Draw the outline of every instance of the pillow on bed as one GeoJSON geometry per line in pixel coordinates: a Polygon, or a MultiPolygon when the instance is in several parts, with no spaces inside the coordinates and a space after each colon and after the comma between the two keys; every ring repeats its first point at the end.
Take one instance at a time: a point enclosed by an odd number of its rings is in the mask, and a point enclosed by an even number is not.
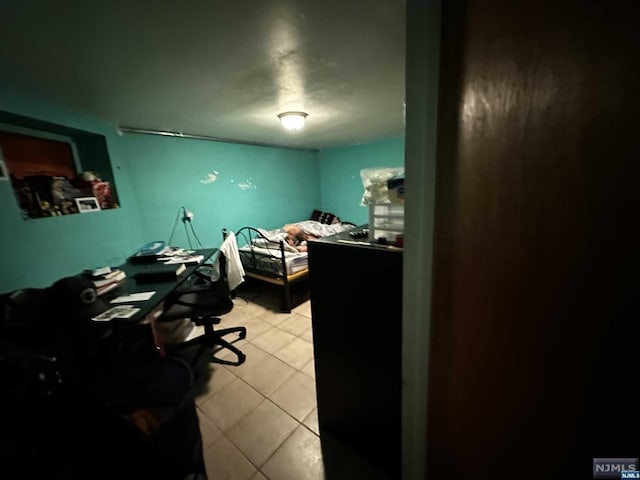
{"type": "Polygon", "coordinates": [[[311,216],[310,220],[319,222],[320,223],[329,225],[339,223],[340,221],[339,217],[329,212],[325,212],[318,210],[314,210],[311,216]]]}

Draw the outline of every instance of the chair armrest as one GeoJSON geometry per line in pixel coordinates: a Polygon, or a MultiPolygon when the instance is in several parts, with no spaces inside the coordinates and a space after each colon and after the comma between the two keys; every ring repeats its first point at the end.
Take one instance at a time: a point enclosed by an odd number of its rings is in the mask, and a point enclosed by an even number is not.
{"type": "Polygon", "coordinates": [[[171,303],[175,305],[175,304],[188,307],[199,308],[204,308],[208,305],[202,303],[196,302],[191,302],[178,298],[171,303]]]}
{"type": "Polygon", "coordinates": [[[192,274],[194,275],[200,279],[201,279],[208,283],[212,283],[210,275],[208,275],[198,270],[197,270],[192,274]]]}
{"type": "Polygon", "coordinates": [[[175,304],[189,307],[200,308],[206,308],[210,307],[212,303],[216,303],[220,301],[221,296],[225,296],[220,291],[216,290],[216,282],[205,285],[196,285],[185,288],[175,292],[173,296],[165,302],[165,305],[171,305],[175,304]],[[192,301],[185,299],[186,295],[194,295],[196,298],[192,301]]]}
{"type": "Polygon", "coordinates": [[[211,282],[207,284],[200,284],[190,285],[175,291],[172,295],[172,298],[169,300],[172,304],[175,299],[179,299],[182,295],[193,293],[197,294],[199,293],[211,291],[215,288],[215,283],[211,282]]]}

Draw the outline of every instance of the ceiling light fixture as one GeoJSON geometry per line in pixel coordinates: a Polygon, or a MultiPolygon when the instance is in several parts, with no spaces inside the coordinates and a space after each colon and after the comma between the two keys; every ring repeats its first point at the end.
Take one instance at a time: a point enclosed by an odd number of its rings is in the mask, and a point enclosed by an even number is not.
{"type": "Polygon", "coordinates": [[[306,118],[308,114],[304,112],[285,112],[278,114],[278,118],[279,118],[284,129],[291,131],[295,131],[299,130],[303,128],[305,124],[306,118]]]}

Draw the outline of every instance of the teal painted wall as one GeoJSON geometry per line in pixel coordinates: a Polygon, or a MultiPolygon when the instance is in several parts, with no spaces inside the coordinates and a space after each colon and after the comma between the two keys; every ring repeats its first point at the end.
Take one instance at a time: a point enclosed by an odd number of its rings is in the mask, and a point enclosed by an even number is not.
{"type": "MultiPolygon", "coordinates": [[[[363,145],[336,148],[315,152],[156,136],[129,134],[117,135],[114,126],[74,111],[22,96],[0,92],[0,109],[7,111],[105,135],[122,208],[98,213],[31,220],[22,220],[9,183],[0,180],[0,244],[3,254],[0,260],[0,292],[28,286],[38,287],[47,286],[57,279],[94,266],[121,263],[142,244],[154,240],[168,240],[179,208],[184,206],[194,214],[193,227],[204,246],[217,246],[221,241],[221,228],[236,229],[246,225],[276,228],[290,222],[307,219],[314,208],[335,212],[344,219],[358,224],[367,222],[367,208],[359,206],[362,193],[360,169],[379,166],[402,166],[404,162],[404,139],[390,139],[363,145]],[[211,182],[210,173],[217,177],[211,182]]],[[[172,244],[188,247],[183,224],[178,222],[172,244]]]]}
{"type": "MultiPolygon", "coordinates": [[[[26,287],[44,287],[63,276],[74,274],[86,268],[106,264],[115,265],[121,263],[142,244],[154,240],[168,240],[179,208],[185,206],[195,215],[193,226],[204,246],[215,246],[222,242],[221,229],[226,227],[234,230],[246,225],[276,228],[293,221],[307,219],[320,202],[320,194],[317,152],[242,145],[227,143],[134,134],[117,135],[113,126],[75,112],[18,96],[0,94],[0,109],[7,111],[105,135],[107,142],[122,208],[97,213],[31,220],[22,220],[9,182],[0,181],[0,247],[4,253],[0,259],[0,292],[26,287]],[[217,171],[217,180],[209,182],[209,174],[217,171]]],[[[188,247],[183,224],[178,223],[172,244],[188,247]]]]}
{"type": "Polygon", "coordinates": [[[0,91],[0,110],[6,111],[100,134],[105,135],[112,162],[113,169],[122,208],[100,212],[30,220],[22,219],[9,182],[0,180],[0,293],[24,287],[44,287],[61,277],[74,274],[86,268],[107,264],[119,264],[140,245],[143,239],[138,208],[126,164],[122,162],[123,155],[120,142],[113,127],[69,109],[61,108],[4,91],[0,91]]]}
{"type": "MultiPolygon", "coordinates": [[[[146,241],[168,240],[179,208],[184,206],[194,214],[193,227],[204,246],[216,246],[222,242],[222,228],[236,229],[248,225],[270,229],[280,227],[287,223],[307,219],[320,202],[320,191],[318,179],[318,152],[253,146],[209,141],[124,133],[122,141],[141,214],[141,227],[146,241]],[[210,173],[217,176],[215,181],[208,181],[210,173]]],[[[183,224],[179,222],[172,244],[184,247],[188,246],[183,224]]]]}
{"type": "Polygon", "coordinates": [[[343,220],[359,224],[368,223],[368,209],[360,205],[363,189],[360,173],[361,169],[376,167],[404,167],[404,138],[397,138],[378,141],[366,144],[322,150],[319,154],[320,188],[320,203],[322,210],[337,214],[343,220]]]}

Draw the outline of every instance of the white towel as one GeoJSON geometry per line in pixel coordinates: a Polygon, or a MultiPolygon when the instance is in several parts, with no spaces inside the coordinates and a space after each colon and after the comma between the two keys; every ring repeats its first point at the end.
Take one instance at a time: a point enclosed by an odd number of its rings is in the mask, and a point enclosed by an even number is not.
{"type": "Polygon", "coordinates": [[[234,232],[230,231],[220,248],[221,253],[225,256],[226,262],[226,271],[228,284],[230,290],[233,290],[244,281],[245,272],[242,265],[234,232]]]}

